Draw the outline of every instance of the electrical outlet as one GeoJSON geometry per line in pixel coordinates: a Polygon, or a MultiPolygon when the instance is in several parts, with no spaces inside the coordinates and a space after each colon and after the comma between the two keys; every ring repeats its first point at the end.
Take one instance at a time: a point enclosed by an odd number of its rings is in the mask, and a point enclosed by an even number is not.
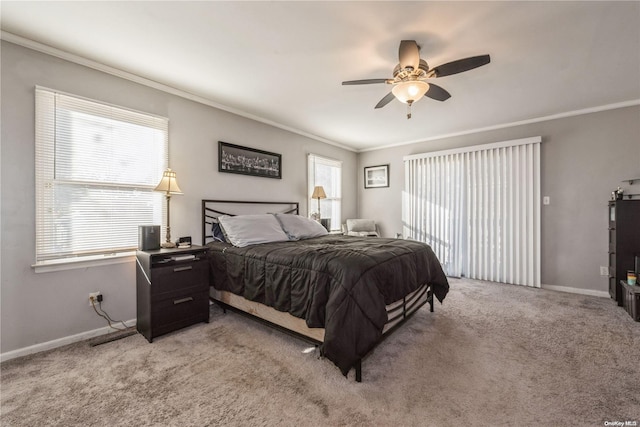
{"type": "Polygon", "coordinates": [[[609,274],[609,268],[605,266],[600,266],[600,275],[603,276],[608,276],[609,274]]]}
{"type": "Polygon", "coordinates": [[[92,296],[94,301],[97,305],[98,300],[98,296],[100,296],[102,295],[100,291],[96,292],[89,293],[89,305],[91,308],[92,304],[92,296]]]}

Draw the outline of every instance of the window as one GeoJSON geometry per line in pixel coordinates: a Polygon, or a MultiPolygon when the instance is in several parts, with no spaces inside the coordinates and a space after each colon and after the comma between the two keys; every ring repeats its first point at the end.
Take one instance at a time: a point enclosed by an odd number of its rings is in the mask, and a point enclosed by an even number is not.
{"type": "Polygon", "coordinates": [[[322,186],[327,197],[324,199],[320,199],[320,211],[321,217],[330,219],[330,231],[336,231],[341,229],[341,182],[342,162],[318,156],[313,154],[308,154],[308,213],[318,213],[318,199],[311,198],[315,186],[322,186]]]}
{"type": "Polygon", "coordinates": [[[37,87],[36,98],[36,266],[40,265],[116,254],[133,250],[137,247],[139,225],[164,223],[165,208],[161,194],[153,191],[168,164],[168,119],[137,112],[37,87]]]}

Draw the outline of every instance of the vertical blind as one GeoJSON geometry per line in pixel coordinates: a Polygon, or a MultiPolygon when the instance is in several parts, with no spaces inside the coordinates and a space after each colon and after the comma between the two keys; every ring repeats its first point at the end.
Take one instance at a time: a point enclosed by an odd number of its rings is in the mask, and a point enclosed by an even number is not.
{"type": "Polygon", "coordinates": [[[138,112],[42,88],[36,87],[36,264],[54,260],[120,252],[134,249],[137,245],[137,230],[139,225],[163,223],[164,207],[161,194],[153,191],[168,163],[168,119],[138,112]]]}
{"type": "Polygon", "coordinates": [[[308,154],[308,212],[316,212],[318,209],[318,200],[311,198],[315,186],[323,186],[327,197],[328,198],[320,200],[320,212],[323,218],[330,218],[330,226],[331,230],[340,230],[341,226],[341,184],[342,162],[312,154],[308,154]]]}
{"type": "Polygon", "coordinates": [[[428,243],[437,255],[448,275],[540,287],[540,136],[518,140],[410,156],[405,157],[405,189],[403,205],[404,236],[428,243]]]}

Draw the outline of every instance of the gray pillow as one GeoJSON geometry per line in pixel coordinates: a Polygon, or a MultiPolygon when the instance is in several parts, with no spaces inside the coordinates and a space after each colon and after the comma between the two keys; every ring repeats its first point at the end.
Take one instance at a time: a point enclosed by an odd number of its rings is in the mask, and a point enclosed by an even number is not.
{"type": "Polygon", "coordinates": [[[217,218],[223,230],[228,242],[237,247],[243,247],[256,244],[285,241],[289,240],[288,236],[283,230],[279,222],[273,214],[259,214],[255,215],[221,216],[217,218]]]}
{"type": "Polygon", "coordinates": [[[328,233],[326,229],[321,224],[314,220],[302,216],[290,214],[276,214],[276,217],[290,240],[300,240],[327,235],[328,233]]]}

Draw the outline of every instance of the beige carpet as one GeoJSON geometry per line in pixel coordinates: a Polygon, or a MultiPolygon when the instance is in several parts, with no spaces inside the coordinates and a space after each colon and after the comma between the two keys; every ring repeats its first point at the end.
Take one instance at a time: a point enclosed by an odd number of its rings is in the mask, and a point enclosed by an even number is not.
{"type": "Polygon", "coordinates": [[[450,296],[431,314],[426,306],[363,362],[363,384],[344,378],[332,363],[301,352],[308,344],[233,313],[222,314],[220,308],[212,307],[211,324],[200,324],[160,338],[149,345],[140,334],[94,347],[85,342],[2,363],[1,370],[1,426],[208,426],[490,426],[555,426],[604,426],[606,421],[636,421],[640,427],[640,325],[608,299],[468,280],[453,280],[450,296]]]}

